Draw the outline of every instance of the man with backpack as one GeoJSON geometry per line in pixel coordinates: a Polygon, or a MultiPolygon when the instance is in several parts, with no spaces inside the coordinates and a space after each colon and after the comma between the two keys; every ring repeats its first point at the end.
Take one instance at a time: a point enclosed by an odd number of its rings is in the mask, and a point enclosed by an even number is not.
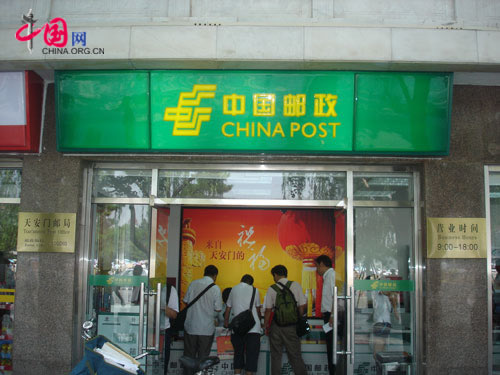
{"type": "Polygon", "coordinates": [[[281,374],[282,357],[283,347],[285,347],[289,361],[295,375],[305,375],[307,374],[304,362],[301,353],[301,343],[296,331],[296,325],[298,321],[298,315],[302,316],[306,310],[307,300],[299,283],[287,279],[287,270],[285,266],[281,265],[277,265],[271,269],[271,273],[276,284],[271,285],[267,291],[264,303],[265,309],[265,317],[264,322],[269,340],[271,356],[271,375],[277,375],[281,374]]]}

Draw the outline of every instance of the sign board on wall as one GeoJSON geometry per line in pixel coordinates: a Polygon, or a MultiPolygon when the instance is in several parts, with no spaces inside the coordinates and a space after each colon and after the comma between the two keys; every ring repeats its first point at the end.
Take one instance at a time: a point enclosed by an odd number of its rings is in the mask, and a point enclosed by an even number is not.
{"type": "Polygon", "coordinates": [[[486,237],[486,218],[427,218],[427,254],[428,258],[486,258],[487,254],[486,237]]]}
{"type": "Polygon", "coordinates": [[[73,253],[75,249],[76,213],[48,213],[26,212],[19,212],[18,221],[18,229],[17,252],[50,252],[73,253]]]}
{"type": "Polygon", "coordinates": [[[271,151],[351,151],[352,142],[354,72],[272,72],[254,72],[248,75],[237,72],[204,72],[201,78],[194,72],[160,72],[151,72],[151,107],[152,149],[161,150],[171,148],[173,144],[179,150],[208,149],[218,150],[271,151]]]}
{"type": "Polygon", "coordinates": [[[108,71],[56,72],[56,99],[58,150],[64,152],[230,152],[342,154],[382,154],[443,155],[448,153],[450,119],[452,76],[448,73],[426,73],[326,71],[108,71]]]}
{"type": "Polygon", "coordinates": [[[16,152],[38,152],[40,144],[44,84],[42,78],[32,71],[20,71],[18,72],[0,72],[0,151],[16,152]]]}

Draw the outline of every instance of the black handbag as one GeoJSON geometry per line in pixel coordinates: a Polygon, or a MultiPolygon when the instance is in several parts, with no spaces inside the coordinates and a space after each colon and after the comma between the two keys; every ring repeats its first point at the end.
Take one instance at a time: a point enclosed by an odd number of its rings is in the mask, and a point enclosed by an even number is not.
{"type": "MultiPolygon", "coordinates": [[[[308,322],[307,317],[301,316],[300,315],[298,307],[297,310],[297,314],[298,320],[296,326],[296,332],[298,337],[301,337],[305,335],[310,333],[310,326],[308,322]]],[[[294,300],[295,304],[297,304],[295,297],[292,292],[287,286],[283,284],[278,282],[281,286],[287,290],[292,296],[294,300]]]]}
{"type": "Polygon", "coordinates": [[[252,311],[256,290],[256,288],[253,288],[253,291],[249,309],[242,312],[235,316],[231,321],[228,326],[233,332],[235,334],[242,336],[246,335],[253,327],[256,323],[252,311]]]}
{"type": "Polygon", "coordinates": [[[298,337],[301,337],[305,335],[310,333],[310,326],[306,317],[299,317],[296,328],[296,330],[298,337]]]}
{"type": "Polygon", "coordinates": [[[171,325],[170,329],[172,334],[175,335],[179,332],[184,330],[184,326],[187,315],[187,311],[189,307],[190,307],[204,294],[213,286],[216,284],[214,283],[213,283],[208,286],[192,301],[183,309],[177,314],[176,318],[172,321],[171,320],[171,325]]]}

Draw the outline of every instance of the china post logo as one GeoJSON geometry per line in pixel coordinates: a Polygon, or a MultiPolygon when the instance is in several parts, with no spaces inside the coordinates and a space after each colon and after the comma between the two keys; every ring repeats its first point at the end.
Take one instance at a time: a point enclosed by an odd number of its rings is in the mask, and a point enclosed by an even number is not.
{"type": "Polygon", "coordinates": [[[184,92],[180,93],[177,107],[166,107],[164,115],[164,121],[174,121],[172,136],[199,136],[202,123],[209,121],[212,111],[212,107],[200,107],[202,99],[209,99],[214,98],[217,85],[193,85],[193,90],[190,92],[184,92]]]}
{"type": "MultiPolygon", "coordinates": [[[[313,113],[306,118],[307,95],[303,93],[294,93],[284,92],[278,94],[266,91],[262,92],[253,92],[249,95],[241,95],[237,93],[218,93],[222,98],[222,107],[215,106],[217,120],[222,122],[213,126],[208,133],[213,134],[219,130],[222,137],[227,138],[288,138],[300,137],[307,138],[336,138],[336,128],[342,124],[334,120],[337,116],[336,107],[338,95],[330,93],[312,93],[313,105],[309,106],[309,111],[313,113]]],[[[213,107],[207,107],[212,101],[205,99],[214,99],[217,88],[217,84],[194,84],[191,92],[180,92],[177,107],[166,107],[164,113],[163,120],[167,122],[173,121],[172,136],[199,136],[202,124],[211,120],[213,107]]]]}

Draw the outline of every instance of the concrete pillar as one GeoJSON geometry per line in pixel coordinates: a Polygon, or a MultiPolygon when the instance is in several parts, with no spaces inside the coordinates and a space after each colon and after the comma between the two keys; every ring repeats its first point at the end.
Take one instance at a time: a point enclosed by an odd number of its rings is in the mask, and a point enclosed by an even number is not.
{"type": "MultiPolygon", "coordinates": [[[[487,279],[487,259],[425,259],[426,269],[424,280],[424,349],[427,375],[450,374],[462,375],[488,373],[488,330],[487,291],[489,283],[487,279]]],[[[500,87],[454,86],[450,155],[440,160],[432,160],[424,162],[424,193],[425,205],[423,217],[448,217],[452,218],[485,217],[484,176],[484,165],[488,163],[499,163],[500,159],[495,146],[499,141],[498,119],[500,87]]],[[[424,254],[427,247],[424,242],[424,254]]]]}
{"type": "MultiPolygon", "coordinates": [[[[73,333],[75,277],[75,254],[41,253],[19,253],[16,277],[16,291],[13,353],[14,375],[67,374],[71,371],[73,342],[75,338],[73,333]]],[[[20,212],[69,213],[77,213],[80,207],[81,187],[81,160],[71,157],[66,157],[56,151],[56,135],[54,101],[54,86],[50,85],[48,90],[43,139],[43,151],[41,155],[24,157],[22,180],[22,190],[20,212]]]]}

